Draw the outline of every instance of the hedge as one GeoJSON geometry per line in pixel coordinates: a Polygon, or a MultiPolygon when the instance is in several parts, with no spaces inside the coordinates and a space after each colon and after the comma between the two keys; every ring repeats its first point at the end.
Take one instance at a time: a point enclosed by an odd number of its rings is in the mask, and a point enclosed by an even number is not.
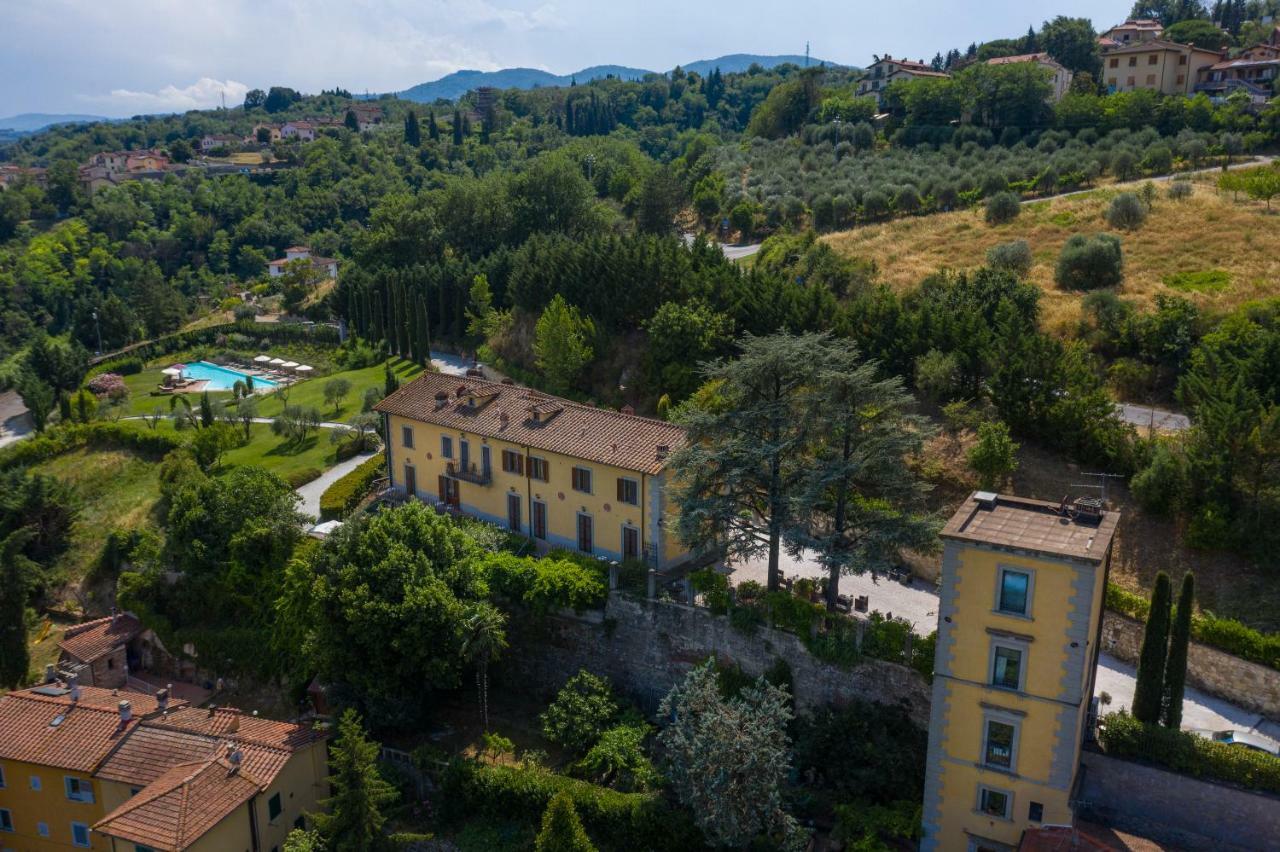
{"type": "Polygon", "coordinates": [[[342,519],[352,511],[368,493],[374,482],[385,473],[386,459],[384,453],[372,457],[338,480],[322,493],[320,500],[320,520],[329,520],[342,519]]]}
{"type": "Polygon", "coordinates": [[[555,774],[538,767],[481,764],[470,760],[454,758],[442,773],[440,802],[443,816],[447,821],[458,822],[477,819],[516,821],[537,827],[550,798],[563,792],[571,798],[586,830],[594,843],[609,850],[649,850],[656,852],[668,850],[706,850],[706,844],[688,812],[669,804],[660,793],[624,793],[555,774]]]}
{"type": "Polygon", "coordinates": [[[1145,725],[1124,712],[1107,715],[1101,724],[1099,739],[1109,755],[1148,762],[1187,776],[1224,782],[1255,790],[1280,794],[1280,758],[1253,749],[1218,742],[1187,732],[1154,725],[1145,725]]]}
{"type": "Polygon", "coordinates": [[[118,422],[102,421],[85,424],[68,424],[51,427],[43,433],[0,450],[0,470],[37,463],[87,445],[97,448],[124,448],[158,458],[183,445],[183,440],[172,433],[140,429],[118,422]]]}
{"type": "Polygon", "coordinates": [[[282,323],[258,323],[251,320],[242,320],[189,331],[175,332],[146,343],[135,344],[105,358],[101,363],[116,362],[132,358],[146,360],[195,346],[213,344],[222,335],[238,334],[276,344],[292,343],[302,341],[336,346],[339,342],[339,331],[331,326],[282,323]]]}
{"type": "MultiPolygon", "coordinates": [[[[1198,642],[1252,662],[1280,670],[1280,634],[1266,634],[1249,627],[1234,619],[1220,618],[1208,612],[1194,615],[1192,622],[1192,635],[1198,642]]],[[[1141,596],[1127,591],[1109,583],[1106,592],[1106,605],[1109,609],[1145,623],[1150,607],[1149,601],[1141,596]]]]}
{"type": "Polygon", "coordinates": [[[521,603],[538,613],[545,613],[558,609],[572,609],[578,612],[602,607],[607,597],[607,582],[603,565],[594,559],[589,563],[580,560],[564,558],[554,551],[543,558],[520,556],[505,551],[486,555],[483,565],[491,590],[509,600],[521,603]]]}

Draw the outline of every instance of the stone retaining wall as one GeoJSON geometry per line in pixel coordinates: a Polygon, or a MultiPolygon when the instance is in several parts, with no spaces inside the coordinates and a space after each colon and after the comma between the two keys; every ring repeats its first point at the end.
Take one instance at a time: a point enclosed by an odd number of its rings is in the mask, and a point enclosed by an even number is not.
{"type": "Polygon", "coordinates": [[[726,617],[713,615],[708,610],[670,602],[639,599],[613,592],[603,613],[561,614],[539,619],[512,619],[509,650],[494,674],[508,688],[523,688],[547,695],[581,668],[609,677],[620,691],[632,698],[647,712],[654,712],[671,687],[696,665],[713,656],[725,665],[736,665],[752,678],[763,674],[779,658],[790,666],[797,709],[801,712],[856,699],[905,704],[912,718],[923,727],[928,725],[930,690],[924,678],[908,667],[869,658],[849,669],[815,659],[795,635],[762,627],[750,634],[732,628],[726,617]]]}
{"type": "MultiPolygon", "coordinates": [[[[1188,655],[1188,682],[1196,688],[1273,719],[1280,719],[1280,671],[1248,661],[1200,643],[1191,642],[1188,655]]],[[[1139,657],[1144,627],[1143,623],[1108,610],[1104,617],[1102,635],[1102,650],[1136,666],[1139,657]]]]}
{"type": "Polygon", "coordinates": [[[1087,750],[1082,754],[1083,772],[1078,795],[1079,813],[1082,817],[1145,836],[1178,849],[1235,852],[1276,849],[1280,838],[1280,798],[1175,774],[1156,767],[1111,757],[1098,751],[1087,750]]]}

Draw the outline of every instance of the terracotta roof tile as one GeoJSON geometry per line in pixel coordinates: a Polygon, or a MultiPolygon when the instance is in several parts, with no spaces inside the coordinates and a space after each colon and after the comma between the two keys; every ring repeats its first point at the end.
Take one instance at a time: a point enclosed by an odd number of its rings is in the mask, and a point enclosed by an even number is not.
{"type": "Polygon", "coordinates": [[[684,445],[686,438],[683,428],[667,422],[580,404],[522,387],[429,372],[390,395],[375,407],[378,411],[567,456],[653,475],[666,465],[666,454],[684,445]]]}
{"type": "Polygon", "coordinates": [[[59,643],[61,649],[78,660],[84,662],[92,662],[109,653],[119,646],[125,644],[141,632],[142,626],[136,617],[129,613],[121,613],[115,616],[110,616],[83,623],[67,629],[59,643]]]}
{"type": "Polygon", "coordinates": [[[148,723],[158,727],[222,738],[240,743],[285,750],[291,752],[310,745],[325,738],[324,734],[306,726],[262,718],[246,714],[233,708],[201,708],[185,707],[170,712],[148,723]]]}
{"type": "Polygon", "coordinates": [[[208,760],[225,754],[229,742],[242,750],[244,770],[265,785],[270,785],[292,754],[288,749],[258,745],[234,743],[228,739],[166,727],[164,717],[143,721],[98,768],[94,777],[140,786],[150,784],[174,766],[186,763],[208,760]]]}
{"type": "Polygon", "coordinates": [[[156,780],[94,825],[95,831],[159,850],[184,850],[264,788],[263,784],[240,767],[234,767],[225,757],[202,762],[181,764],[160,775],[156,780]]]}
{"type": "Polygon", "coordinates": [[[140,724],[141,717],[157,710],[154,698],[140,693],[120,692],[90,687],[81,687],[79,701],[71,702],[69,690],[60,685],[50,684],[0,696],[0,758],[87,772],[91,771],[140,724]],[[121,722],[118,704],[125,700],[130,702],[132,717],[128,723],[121,722]]]}

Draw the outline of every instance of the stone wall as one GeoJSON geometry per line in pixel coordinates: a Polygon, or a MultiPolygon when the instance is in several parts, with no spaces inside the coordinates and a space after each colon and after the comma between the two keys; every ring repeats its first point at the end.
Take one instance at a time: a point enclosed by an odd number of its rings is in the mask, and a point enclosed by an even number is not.
{"type": "Polygon", "coordinates": [[[508,688],[524,688],[546,697],[581,668],[609,677],[618,689],[636,701],[646,712],[653,712],[672,686],[696,665],[713,656],[726,665],[737,665],[751,677],[762,675],[778,658],[790,665],[797,709],[803,711],[857,699],[905,704],[918,725],[928,725],[930,689],[923,677],[906,666],[870,659],[847,669],[815,659],[795,635],[762,627],[750,635],[731,627],[726,617],[712,615],[708,610],[670,602],[637,599],[613,592],[603,613],[561,614],[539,619],[512,619],[510,648],[494,675],[508,688]]]}
{"type": "Polygon", "coordinates": [[[1083,772],[1078,798],[1080,816],[1136,833],[1180,849],[1225,851],[1274,849],[1280,837],[1280,798],[1199,780],[1135,762],[1115,758],[1091,749],[1082,753],[1083,772]]]}
{"type": "MultiPolygon", "coordinates": [[[[1248,661],[1193,641],[1188,652],[1188,682],[1196,688],[1273,719],[1280,719],[1280,671],[1248,661]]],[[[1136,666],[1139,657],[1144,627],[1143,623],[1109,611],[1103,617],[1102,650],[1136,666]]]]}

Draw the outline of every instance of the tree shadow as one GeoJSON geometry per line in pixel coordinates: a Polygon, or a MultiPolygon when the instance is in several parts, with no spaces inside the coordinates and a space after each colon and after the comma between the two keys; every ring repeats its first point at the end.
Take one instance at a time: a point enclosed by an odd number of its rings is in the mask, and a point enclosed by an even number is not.
{"type": "Polygon", "coordinates": [[[313,449],[318,444],[319,436],[314,433],[301,440],[287,439],[265,452],[264,456],[295,456],[313,449]]]}

